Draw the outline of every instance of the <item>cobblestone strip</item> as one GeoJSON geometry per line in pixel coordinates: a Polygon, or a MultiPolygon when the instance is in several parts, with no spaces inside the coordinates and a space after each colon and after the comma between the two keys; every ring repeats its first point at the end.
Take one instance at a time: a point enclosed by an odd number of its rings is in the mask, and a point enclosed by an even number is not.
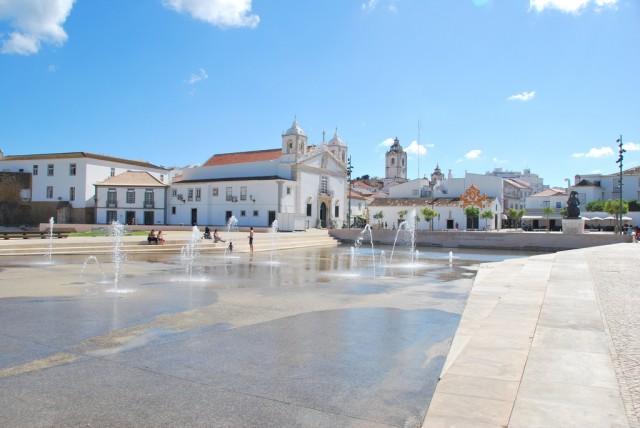
{"type": "Polygon", "coordinates": [[[636,244],[619,244],[611,246],[602,247],[589,251],[589,267],[596,290],[600,307],[609,336],[610,347],[630,427],[640,428],[640,264],[640,246],[636,244]]]}

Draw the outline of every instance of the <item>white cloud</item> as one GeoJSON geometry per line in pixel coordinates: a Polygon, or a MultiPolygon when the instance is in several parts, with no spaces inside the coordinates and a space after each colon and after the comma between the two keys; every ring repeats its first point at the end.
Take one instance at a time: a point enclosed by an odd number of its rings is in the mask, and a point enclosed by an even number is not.
{"type": "Polygon", "coordinates": [[[469,151],[466,155],[465,153],[464,158],[465,158],[469,160],[474,160],[479,159],[482,153],[482,151],[477,149],[469,151]]]}
{"type": "Polygon", "coordinates": [[[510,162],[507,160],[501,160],[495,157],[491,159],[494,161],[492,162],[501,164],[508,163],[510,162]]]}
{"type": "Polygon", "coordinates": [[[380,0],[369,0],[361,4],[361,9],[365,11],[370,11],[375,10],[379,1],[380,0]]]}
{"type": "Polygon", "coordinates": [[[8,37],[0,41],[0,53],[30,55],[38,52],[43,42],[60,46],[66,41],[68,37],[62,26],[70,13],[75,0],[0,0],[0,21],[9,21],[13,31],[9,33],[8,37]]]}
{"type": "Polygon", "coordinates": [[[260,20],[259,16],[250,13],[252,6],[252,0],[162,0],[162,4],[166,7],[176,11],[190,14],[192,17],[222,28],[233,27],[241,27],[256,28],[260,20]]]}
{"type": "Polygon", "coordinates": [[[577,158],[597,158],[609,156],[613,156],[614,154],[613,150],[609,147],[604,147],[600,148],[591,148],[588,152],[584,153],[575,153],[570,156],[577,158]]]}
{"type": "Polygon", "coordinates": [[[378,144],[377,147],[379,149],[385,149],[389,147],[394,143],[394,139],[392,138],[387,138],[378,144]]]}
{"type": "Polygon", "coordinates": [[[507,100],[512,101],[521,101],[525,102],[530,100],[534,98],[535,96],[535,91],[528,92],[524,91],[522,93],[513,95],[507,98],[507,100]]]}
{"type": "Polygon", "coordinates": [[[202,68],[199,69],[199,74],[193,73],[191,74],[190,78],[185,81],[187,83],[192,85],[199,82],[199,81],[204,80],[208,78],[208,73],[207,75],[206,71],[202,68]]]}
{"type": "Polygon", "coordinates": [[[410,144],[404,151],[410,154],[415,154],[419,156],[423,155],[427,153],[427,150],[425,146],[417,143],[417,141],[413,140],[410,144]]]}
{"type": "Polygon", "coordinates": [[[477,160],[481,158],[482,152],[482,151],[478,149],[474,149],[465,154],[464,156],[456,161],[458,163],[462,162],[466,159],[467,160],[477,160]]]}
{"type": "Polygon", "coordinates": [[[597,10],[606,7],[615,7],[619,0],[530,0],[529,11],[534,10],[537,12],[541,12],[546,9],[555,9],[567,13],[578,13],[590,4],[594,4],[597,10]]]}
{"type": "Polygon", "coordinates": [[[628,143],[624,143],[623,145],[623,149],[627,151],[639,151],[640,149],[640,144],[632,143],[634,142],[630,142],[628,143]]]}

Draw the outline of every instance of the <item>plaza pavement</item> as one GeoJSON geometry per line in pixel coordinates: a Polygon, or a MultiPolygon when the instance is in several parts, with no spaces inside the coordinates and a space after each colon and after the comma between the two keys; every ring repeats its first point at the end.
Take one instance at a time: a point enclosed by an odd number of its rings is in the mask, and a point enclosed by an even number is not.
{"type": "Polygon", "coordinates": [[[422,427],[640,427],[640,293],[640,244],[626,243],[567,251],[484,265],[479,271],[422,427]]]}

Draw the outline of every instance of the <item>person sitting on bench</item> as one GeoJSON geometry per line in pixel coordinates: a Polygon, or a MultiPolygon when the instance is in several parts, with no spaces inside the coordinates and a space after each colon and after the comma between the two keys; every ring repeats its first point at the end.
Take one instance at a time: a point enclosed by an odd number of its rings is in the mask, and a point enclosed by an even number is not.
{"type": "Polygon", "coordinates": [[[214,232],[214,243],[219,242],[226,242],[226,241],[220,238],[217,229],[215,229],[214,232]]]}
{"type": "Polygon", "coordinates": [[[147,239],[149,244],[153,243],[158,244],[158,239],[157,237],[154,229],[152,229],[149,234],[147,239]]]}

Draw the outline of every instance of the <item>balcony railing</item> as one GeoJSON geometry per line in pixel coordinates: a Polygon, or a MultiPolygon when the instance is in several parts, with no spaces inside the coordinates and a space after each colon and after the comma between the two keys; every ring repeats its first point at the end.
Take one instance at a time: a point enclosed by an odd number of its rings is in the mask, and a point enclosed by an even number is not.
{"type": "Polygon", "coordinates": [[[326,195],[332,197],[333,197],[334,193],[334,191],[329,189],[324,188],[320,188],[319,190],[319,194],[322,195],[326,195]]]}
{"type": "Polygon", "coordinates": [[[117,201],[115,200],[107,200],[106,205],[107,208],[116,208],[117,206],[117,201]]]}
{"type": "Polygon", "coordinates": [[[154,208],[154,202],[152,201],[145,201],[144,204],[144,208],[154,208]]]}

